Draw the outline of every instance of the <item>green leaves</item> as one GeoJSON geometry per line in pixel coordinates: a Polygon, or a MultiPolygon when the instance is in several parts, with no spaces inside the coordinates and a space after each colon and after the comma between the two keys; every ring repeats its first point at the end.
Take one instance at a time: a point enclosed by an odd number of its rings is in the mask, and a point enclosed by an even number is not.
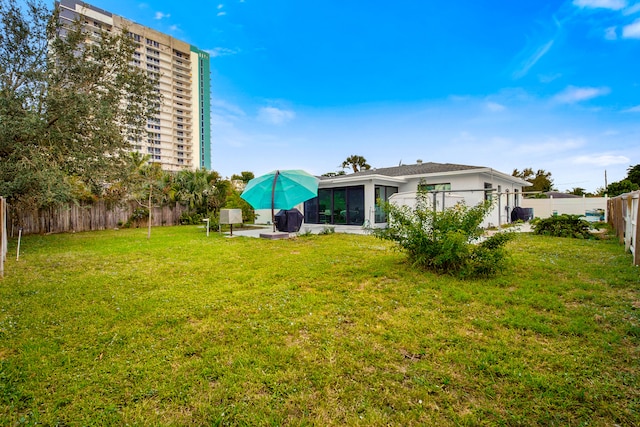
{"type": "Polygon", "coordinates": [[[590,232],[591,228],[590,223],[583,219],[578,215],[563,214],[543,219],[536,219],[533,223],[533,230],[535,234],[559,237],[567,237],[589,239],[595,238],[594,234],[590,232]]]}
{"type": "Polygon", "coordinates": [[[40,1],[30,0],[21,8],[15,0],[1,0],[0,5],[0,145],[0,191],[15,206],[39,208],[74,200],[73,186],[64,184],[69,176],[81,181],[97,196],[103,195],[106,182],[116,182],[123,168],[125,153],[129,147],[128,137],[144,135],[147,118],[154,113],[159,97],[143,70],[129,65],[135,46],[126,33],[110,33],[103,31],[96,36],[87,34],[77,22],[64,28],[59,25],[57,11],[51,11],[40,1]]]}
{"type": "Polygon", "coordinates": [[[394,241],[406,252],[413,265],[442,274],[449,274],[465,277],[491,276],[497,273],[503,265],[507,256],[502,247],[512,238],[510,233],[500,233],[488,238],[478,245],[474,244],[483,236],[484,232],[479,226],[492,208],[491,202],[487,201],[472,208],[460,202],[453,207],[439,211],[431,206],[427,192],[420,191],[418,195],[418,201],[415,209],[389,204],[385,208],[389,216],[388,228],[374,230],[374,235],[382,239],[394,241]]]}

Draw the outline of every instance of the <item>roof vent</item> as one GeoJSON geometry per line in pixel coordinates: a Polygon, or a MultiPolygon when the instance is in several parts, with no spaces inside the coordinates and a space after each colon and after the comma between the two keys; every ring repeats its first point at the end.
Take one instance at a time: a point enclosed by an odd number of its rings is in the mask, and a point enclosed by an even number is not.
{"type": "Polygon", "coordinates": [[[422,164],[423,163],[422,159],[417,159],[416,162],[418,164],[422,164]]]}

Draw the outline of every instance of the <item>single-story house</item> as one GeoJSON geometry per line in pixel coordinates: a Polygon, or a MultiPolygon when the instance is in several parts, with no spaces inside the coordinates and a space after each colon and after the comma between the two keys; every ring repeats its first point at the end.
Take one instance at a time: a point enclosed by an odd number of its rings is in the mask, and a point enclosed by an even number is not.
{"type": "Polygon", "coordinates": [[[449,207],[462,200],[469,206],[473,206],[486,199],[496,200],[496,206],[485,221],[484,226],[495,226],[509,222],[511,208],[520,205],[523,188],[531,184],[519,178],[485,167],[419,161],[415,164],[383,168],[374,168],[350,174],[327,177],[320,177],[318,196],[304,203],[304,215],[306,224],[326,224],[380,227],[385,226],[387,219],[380,202],[390,202],[405,205],[415,205],[418,185],[424,185],[424,189],[430,191],[437,208],[449,207]]]}

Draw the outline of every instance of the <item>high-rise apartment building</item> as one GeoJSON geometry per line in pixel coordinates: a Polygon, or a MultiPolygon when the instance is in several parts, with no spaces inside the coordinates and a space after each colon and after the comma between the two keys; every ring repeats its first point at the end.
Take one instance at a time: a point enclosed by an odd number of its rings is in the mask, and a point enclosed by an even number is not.
{"type": "Polygon", "coordinates": [[[56,3],[59,7],[60,22],[65,25],[78,20],[87,31],[119,31],[126,29],[137,45],[132,63],[146,71],[149,77],[157,80],[156,86],[162,97],[159,113],[147,122],[147,139],[131,140],[131,149],[149,155],[151,161],[161,164],[164,170],[175,171],[186,169],[211,168],[210,119],[210,61],[209,54],[187,43],[78,0],[61,0],[56,3]]]}

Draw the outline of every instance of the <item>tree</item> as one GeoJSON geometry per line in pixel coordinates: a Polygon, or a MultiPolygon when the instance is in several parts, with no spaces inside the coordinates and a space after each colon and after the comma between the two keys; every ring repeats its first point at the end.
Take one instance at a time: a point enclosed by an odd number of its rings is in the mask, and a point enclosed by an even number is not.
{"type": "Polygon", "coordinates": [[[609,184],[607,187],[606,192],[609,197],[615,197],[622,194],[638,190],[640,187],[639,185],[633,182],[628,179],[623,179],[623,180],[609,184]]]}
{"type": "Polygon", "coordinates": [[[102,30],[99,35],[86,33],[78,22],[69,27],[60,28],[57,10],[51,11],[41,0],[26,0],[21,8],[15,0],[0,0],[0,192],[16,206],[39,208],[73,200],[73,188],[81,181],[95,195],[103,195],[108,183],[116,182],[126,162],[129,139],[137,140],[145,136],[147,119],[155,113],[159,99],[152,82],[142,70],[129,64],[136,45],[124,31],[115,35],[102,30]]]}
{"type": "Polygon", "coordinates": [[[342,171],[334,172],[329,172],[322,174],[322,176],[327,177],[333,177],[346,175],[345,171],[343,169],[342,171]]]}
{"type": "Polygon", "coordinates": [[[553,181],[551,178],[551,172],[547,172],[542,169],[538,169],[535,175],[532,168],[526,168],[521,171],[514,169],[512,176],[518,177],[531,183],[531,186],[524,187],[522,191],[529,192],[547,192],[553,190],[553,181]]]}
{"type": "Polygon", "coordinates": [[[369,170],[371,167],[367,162],[365,158],[361,156],[357,155],[350,155],[346,160],[342,162],[341,166],[343,169],[351,167],[354,173],[358,172],[361,170],[369,170]]]}
{"type": "Polygon", "coordinates": [[[249,171],[242,171],[240,175],[236,174],[232,175],[231,180],[238,180],[243,182],[246,184],[252,179],[256,178],[255,177],[254,173],[249,171]]]}
{"type": "Polygon", "coordinates": [[[574,187],[574,188],[566,193],[579,196],[587,195],[586,191],[584,188],[578,187],[574,187]]]}
{"type": "Polygon", "coordinates": [[[630,166],[627,170],[627,177],[626,179],[639,186],[640,186],[640,164],[634,166],[630,166]]]}

